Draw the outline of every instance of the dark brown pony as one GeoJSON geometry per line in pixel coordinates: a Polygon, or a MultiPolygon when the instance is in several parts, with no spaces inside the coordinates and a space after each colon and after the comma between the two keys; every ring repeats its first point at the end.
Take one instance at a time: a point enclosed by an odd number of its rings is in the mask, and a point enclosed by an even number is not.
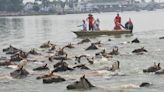
{"type": "Polygon", "coordinates": [[[155,72],[161,69],[160,64],[159,62],[157,66],[155,62],[154,65],[147,68],[148,69],[143,69],[143,72],[155,72]]]}

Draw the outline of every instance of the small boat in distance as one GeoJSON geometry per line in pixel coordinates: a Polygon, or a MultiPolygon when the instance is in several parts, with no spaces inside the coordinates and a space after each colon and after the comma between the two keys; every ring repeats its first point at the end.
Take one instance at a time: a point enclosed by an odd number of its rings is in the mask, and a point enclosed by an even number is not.
{"type": "Polygon", "coordinates": [[[73,33],[74,33],[79,37],[90,37],[94,36],[107,35],[115,35],[128,34],[132,34],[132,31],[128,30],[101,30],[99,31],[73,31],[73,33]]]}

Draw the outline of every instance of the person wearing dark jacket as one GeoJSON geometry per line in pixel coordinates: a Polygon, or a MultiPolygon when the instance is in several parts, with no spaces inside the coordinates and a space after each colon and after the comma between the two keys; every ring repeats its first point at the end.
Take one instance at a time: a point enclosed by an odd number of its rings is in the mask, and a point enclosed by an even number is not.
{"type": "Polygon", "coordinates": [[[125,24],[125,29],[129,29],[127,30],[133,31],[133,24],[130,18],[129,17],[129,22],[128,20],[125,24]]]}

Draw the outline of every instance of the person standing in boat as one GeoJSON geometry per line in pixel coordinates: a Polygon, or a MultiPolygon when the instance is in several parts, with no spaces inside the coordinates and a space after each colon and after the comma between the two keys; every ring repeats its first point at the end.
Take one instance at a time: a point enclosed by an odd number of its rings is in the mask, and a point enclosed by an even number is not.
{"type": "Polygon", "coordinates": [[[82,23],[83,30],[81,31],[87,31],[87,25],[85,20],[82,20],[83,24],[82,23]]]}
{"type": "Polygon", "coordinates": [[[125,24],[125,29],[127,29],[131,31],[133,31],[133,24],[130,18],[129,19],[125,24]]]}
{"type": "Polygon", "coordinates": [[[83,24],[76,27],[82,27],[82,30],[80,31],[87,31],[87,25],[85,20],[82,20],[83,23],[81,23],[83,24]]]}
{"type": "Polygon", "coordinates": [[[100,31],[100,20],[97,18],[94,22],[94,30],[96,31],[100,31]]]}
{"type": "Polygon", "coordinates": [[[92,14],[89,14],[87,20],[89,23],[89,30],[93,31],[94,29],[94,18],[92,14]]]}
{"type": "Polygon", "coordinates": [[[114,20],[115,24],[114,30],[121,30],[121,18],[119,14],[120,13],[118,13],[114,20]]]}

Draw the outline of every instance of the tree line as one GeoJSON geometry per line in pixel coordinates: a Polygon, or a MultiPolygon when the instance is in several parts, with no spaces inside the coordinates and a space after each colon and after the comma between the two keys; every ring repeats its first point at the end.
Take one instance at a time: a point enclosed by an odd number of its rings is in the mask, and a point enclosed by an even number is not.
{"type": "MultiPolygon", "coordinates": [[[[15,12],[17,12],[23,10],[24,7],[23,0],[0,0],[0,11],[15,12]]],[[[77,3],[78,0],[67,0],[64,2],[61,0],[50,0],[52,1],[48,0],[34,0],[34,9],[35,11],[35,9],[38,10],[38,4],[36,3],[35,2],[40,1],[41,2],[43,6],[48,6],[49,3],[52,2],[55,4],[59,4],[63,7],[61,8],[64,8],[65,4],[68,3],[70,4],[68,5],[73,7],[73,3],[76,1],[77,3]]]]}
{"type": "Polygon", "coordinates": [[[0,11],[11,11],[15,12],[20,11],[23,7],[23,0],[0,0],[0,11]]]}

